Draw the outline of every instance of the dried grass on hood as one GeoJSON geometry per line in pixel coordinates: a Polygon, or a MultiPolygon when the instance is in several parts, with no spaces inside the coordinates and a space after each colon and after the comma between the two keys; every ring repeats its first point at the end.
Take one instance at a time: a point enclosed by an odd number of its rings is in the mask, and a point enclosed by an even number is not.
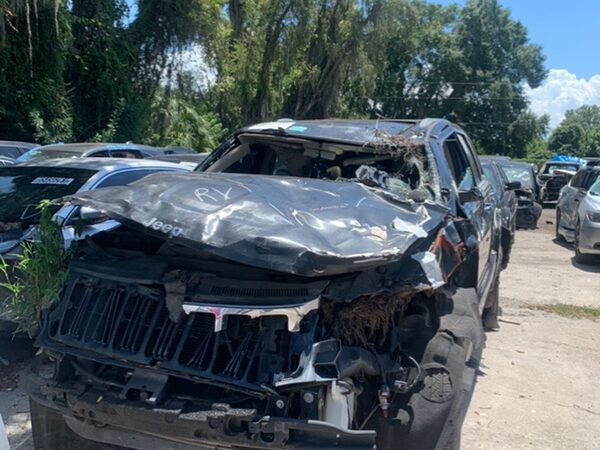
{"type": "Polygon", "coordinates": [[[337,304],[331,303],[324,305],[323,310],[325,320],[331,323],[333,336],[338,339],[345,345],[360,346],[383,345],[397,314],[403,314],[410,300],[410,294],[403,293],[401,294],[383,294],[361,297],[349,303],[337,304]]]}

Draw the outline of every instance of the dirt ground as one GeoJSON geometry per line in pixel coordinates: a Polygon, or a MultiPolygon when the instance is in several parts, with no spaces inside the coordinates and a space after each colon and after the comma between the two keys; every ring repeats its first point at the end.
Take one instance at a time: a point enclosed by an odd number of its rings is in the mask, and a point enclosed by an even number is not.
{"type": "MultiPolygon", "coordinates": [[[[554,211],[546,208],[536,231],[518,231],[510,265],[501,277],[502,329],[489,334],[476,389],[463,431],[462,448],[466,450],[501,450],[510,449],[531,450],[600,449],[600,329],[600,321],[567,318],[530,309],[529,306],[559,303],[600,307],[600,264],[593,266],[576,265],[572,260],[573,252],[568,246],[553,243],[554,211]]],[[[33,450],[26,395],[19,390],[17,374],[28,354],[19,344],[0,341],[0,357],[8,358],[12,363],[7,369],[0,364],[0,413],[6,425],[12,450],[33,450]]]]}
{"type": "Polygon", "coordinates": [[[600,325],[600,321],[567,318],[530,309],[526,306],[558,303],[600,307],[600,264],[592,266],[577,265],[572,260],[574,252],[567,246],[554,243],[554,210],[545,209],[536,231],[518,231],[509,266],[501,277],[501,302],[503,310],[501,329],[488,335],[481,371],[463,431],[462,445],[465,450],[536,449],[576,449],[585,450],[600,449],[600,325]]]}

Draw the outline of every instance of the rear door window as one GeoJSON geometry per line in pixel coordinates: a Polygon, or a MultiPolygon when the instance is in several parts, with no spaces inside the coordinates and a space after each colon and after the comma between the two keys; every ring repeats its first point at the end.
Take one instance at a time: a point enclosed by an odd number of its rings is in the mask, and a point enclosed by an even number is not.
{"type": "Polygon", "coordinates": [[[464,191],[471,189],[475,186],[473,175],[473,171],[466,154],[461,144],[458,139],[456,133],[447,139],[444,144],[444,152],[457,186],[459,190],[464,191]]]}
{"type": "Polygon", "coordinates": [[[600,171],[589,171],[583,181],[581,187],[587,191],[595,182],[598,178],[600,173],[600,171]]]}
{"type": "Polygon", "coordinates": [[[496,172],[491,165],[486,165],[488,164],[482,166],[485,178],[489,181],[495,194],[499,199],[499,195],[504,191],[503,186],[503,182],[498,176],[496,172]]]}
{"type": "Polygon", "coordinates": [[[116,158],[138,159],[144,158],[140,151],[134,150],[111,150],[110,152],[110,156],[116,158]]]}
{"type": "Polygon", "coordinates": [[[88,156],[91,157],[101,157],[103,158],[108,157],[110,156],[108,151],[104,150],[102,151],[98,151],[93,153],[88,156]]]}
{"type": "Polygon", "coordinates": [[[571,182],[571,187],[575,188],[579,188],[583,187],[583,183],[585,178],[586,173],[583,171],[579,171],[573,178],[571,182]]]}
{"type": "Polygon", "coordinates": [[[2,156],[12,158],[18,158],[23,152],[21,148],[14,146],[0,146],[0,156],[2,156]]]}

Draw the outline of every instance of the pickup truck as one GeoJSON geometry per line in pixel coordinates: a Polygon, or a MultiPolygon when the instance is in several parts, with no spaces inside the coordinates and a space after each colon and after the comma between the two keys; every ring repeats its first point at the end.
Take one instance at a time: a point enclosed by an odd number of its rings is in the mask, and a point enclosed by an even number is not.
{"type": "Polygon", "coordinates": [[[72,195],[63,202],[92,209],[123,225],[77,242],[68,277],[58,301],[42,313],[42,327],[36,342],[40,349],[25,382],[30,396],[35,447],[47,450],[114,448],[229,449],[458,449],[462,424],[471,397],[485,338],[481,319],[497,311],[501,217],[471,141],[461,128],[443,119],[418,120],[355,120],[279,121],[254,125],[238,130],[191,173],[153,174],[133,184],[72,195]]]}

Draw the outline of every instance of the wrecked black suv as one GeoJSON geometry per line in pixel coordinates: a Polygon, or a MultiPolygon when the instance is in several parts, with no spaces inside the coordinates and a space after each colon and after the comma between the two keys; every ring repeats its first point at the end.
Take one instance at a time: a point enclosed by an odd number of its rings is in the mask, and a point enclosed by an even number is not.
{"type": "Polygon", "coordinates": [[[217,449],[408,449],[457,448],[484,341],[481,312],[498,311],[486,302],[497,287],[499,228],[489,184],[484,180],[473,146],[460,128],[443,120],[403,121],[322,121],[278,121],[241,129],[209,156],[197,173],[152,175],[125,188],[110,188],[73,196],[64,201],[96,210],[121,223],[122,227],[79,241],[60,300],[45,312],[37,344],[41,349],[27,379],[36,449],[126,448],[217,449]]]}

